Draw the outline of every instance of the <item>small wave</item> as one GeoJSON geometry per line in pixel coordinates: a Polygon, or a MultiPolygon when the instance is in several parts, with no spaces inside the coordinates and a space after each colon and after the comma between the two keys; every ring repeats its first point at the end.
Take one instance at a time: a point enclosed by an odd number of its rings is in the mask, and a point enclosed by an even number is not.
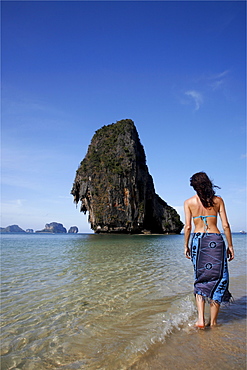
{"type": "Polygon", "coordinates": [[[188,294],[174,299],[170,302],[170,307],[164,312],[156,313],[155,315],[153,324],[146,336],[139,337],[134,345],[133,350],[143,353],[147,351],[151,346],[159,342],[164,342],[171,333],[176,330],[180,330],[187,325],[189,326],[191,320],[194,316],[196,312],[196,309],[193,296],[192,294],[188,294]]]}

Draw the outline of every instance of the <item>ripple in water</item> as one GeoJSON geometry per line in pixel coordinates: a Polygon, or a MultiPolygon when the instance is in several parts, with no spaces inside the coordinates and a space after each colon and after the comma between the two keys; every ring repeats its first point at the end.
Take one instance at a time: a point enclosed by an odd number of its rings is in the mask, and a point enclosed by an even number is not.
{"type": "Polygon", "coordinates": [[[168,334],[188,323],[196,313],[192,293],[193,277],[192,266],[182,255],[183,236],[177,236],[63,235],[36,235],[2,235],[2,370],[14,368],[27,369],[126,369],[154,344],[165,340],[168,334]]]}

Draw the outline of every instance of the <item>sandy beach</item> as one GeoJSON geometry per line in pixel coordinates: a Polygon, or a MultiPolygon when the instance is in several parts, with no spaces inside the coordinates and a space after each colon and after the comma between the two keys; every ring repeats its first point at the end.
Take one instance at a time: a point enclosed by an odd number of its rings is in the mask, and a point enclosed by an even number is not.
{"type": "MultiPolygon", "coordinates": [[[[218,368],[226,370],[241,369],[246,369],[246,335],[247,331],[246,308],[246,276],[242,276],[242,279],[232,278],[231,283],[231,289],[234,293],[234,302],[229,306],[222,307],[219,314],[218,327],[211,329],[199,330],[187,325],[169,335],[165,342],[154,347],[150,350],[133,365],[129,368],[132,370],[161,370],[165,369],[169,370],[180,369],[190,370],[199,369],[214,369],[218,368]]],[[[206,313],[208,318],[208,306],[206,313]]]]}

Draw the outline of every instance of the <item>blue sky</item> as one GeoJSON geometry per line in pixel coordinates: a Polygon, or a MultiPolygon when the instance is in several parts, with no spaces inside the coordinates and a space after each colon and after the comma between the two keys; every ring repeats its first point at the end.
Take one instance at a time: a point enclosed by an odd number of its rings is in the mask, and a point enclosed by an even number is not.
{"type": "Polygon", "coordinates": [[[48,223],[55,221],[62,223],[67,229],[76,224],[81,232],[91,232],[86,216],[77,210],[70,194],[76,171],[87,150],[94,132],[103,126],[128,117],[134,121],[146,154],[149,171],[153,177],[156,191],[167,203],[176,208],[183,220],[183,201],[195,193],[189,185],[189,178],[194,172],[205,171],[222,188],[216,192],[225,200],[232,231],[246,229],[245,199],[246,193],[246,144],[245,140],[246,118],[245,100],[246,96],[246,52],[245,47],[246,5],[244,1],[136,1],[99,1],[53,1],[2,1],[2,214],[1,227],[17,224],[24,229],[40,230],[48,223]]]}

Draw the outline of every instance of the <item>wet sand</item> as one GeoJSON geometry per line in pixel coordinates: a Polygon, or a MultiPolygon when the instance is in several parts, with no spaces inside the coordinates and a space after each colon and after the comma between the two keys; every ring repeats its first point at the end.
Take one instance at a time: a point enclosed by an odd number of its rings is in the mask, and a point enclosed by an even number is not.
{"type": "MultiPolygon", "coordinates": [[[[247,331],[246,308],[246,284],[243,284],[245,277],[240,282],[242,286],[237,286],[237,281],[234,282],[234,291],[235,299],[234,303],[227,307],[222,307],[219,314],[218,322],[219,326],[214,328],[207,328],[203,330],[196,329],[192,326],[185,326],[169,336],[163,344],[159,344],[152,348],[135,363],[129,368],[132,370],[166,370],[182,369],[186,370],[203,369],[207,370],[219,368],[225,370],[239,369],[243,370],[247,368],[246,355],[246,337],[247,331]]],[[[207,307],[206,318],[208,315],[208,309],[207,307]]]]}

